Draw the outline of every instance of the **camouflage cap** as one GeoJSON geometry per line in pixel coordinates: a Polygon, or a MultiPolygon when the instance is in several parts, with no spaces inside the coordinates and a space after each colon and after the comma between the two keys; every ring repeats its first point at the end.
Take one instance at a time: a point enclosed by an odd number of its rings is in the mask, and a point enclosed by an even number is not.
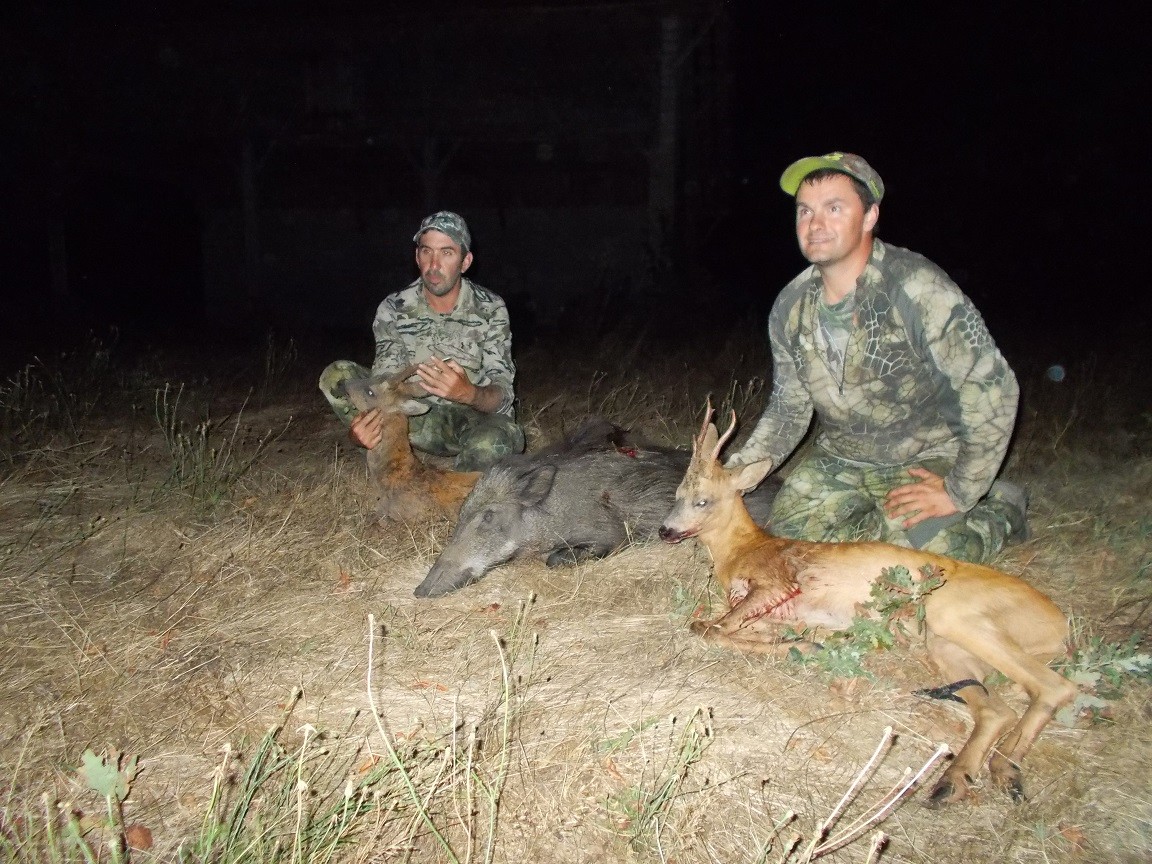
{"type": "Polygon", "coordinates": [[[862,182],[869,189],[877,203],[882,200],[885,190],[883,182],[878,173],[861,157],[855,154],[836,151],[820,156],[803,158],[787,166],[780,179],[780,186],[788,195],[795,196],[804,178],[813,172],[822,169],[830,169],[844,173],[862,182]]]}
{"type": "Polygon", "coordinates": [[[436,230],[448,236],[460,246],[462,253],[466,253],[470,250],[471,242],[471,236],[465,220],[459,215],[450,211],[439,211],[426,217],[422,222],[419,229],[413,238],[413,243],[419,243],[421,237],[427,230],[436,230]]]}

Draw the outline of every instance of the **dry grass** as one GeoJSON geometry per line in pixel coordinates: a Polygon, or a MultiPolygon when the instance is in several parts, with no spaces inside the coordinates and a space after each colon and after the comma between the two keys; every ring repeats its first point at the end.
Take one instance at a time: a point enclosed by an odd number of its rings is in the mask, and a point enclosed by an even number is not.
{"type": "MultiPolygon", "coordinates": [[[[930,681],[918,651],[876,658],[877,680],[830,681],[815,669],[708,649],[686,630],[686,616],[715,602],[704,554],[691,547],[639,546],[568,571],[520,561],[451,596],[429,601],[411,596],[448,532],[448,525],[375,526],[362,456],[349,450],[294,348],[271,346],[253,387],[259,397],[240,413],[247,392],[201,373],[166,432],[152,415],[154,395],[166,382],[154,357],[148,374],[122,369],[104,403],[8,386],[0,484],[0,850],[7,861],[84,854],[83,848],[27,840],[44,823],[42,794],[76,817],[94,856],[112,860],[101,820],[106,803],[74,773],[86,749],[136,754],[142,768],[123,806],[125,823],[147,826],[155,845],[130,851],[131,861],[224,858],[206,852],[205,825],[229,818],[252,764],[273,765],[257,790],[264,821],[246,838],[253,860],[732,862],[797,860],[891,726],[897,737],[840,822],[846,827],[943,742],[959,744],[969,723],[961,706],[923,702],[908,693],[930,681]],[[172,431],[192,432],[215,413],[202,457],[251,467],[193,484],[173,476],[172,431]],[[25,411],[32,396],[53,406],[39,418],[25,411]],[[338,830],[308,834],[298,827],[312,819],[338,830]]],[[[1092,385],[1071,377],[1062,391],[1022,373],[1029,400],[1011,467],[1032,490],[1036,537],[1000,562],[1043,588],[1095,633],[1118,642],[1152,624],[1149,493],[1152,483],[1152,419],[1096,368],[1092,385]]],[[[1024,766],[1029,801],[1016,807],[992,788],[941,814],[907,802],[882,825],[891,838],[881,860],[893,862],[1144,861],[1152,854],[1152,740],[1148,686],[1134,683],[1111,704],[1111,719],[1081,728],[1049,727],[1024,766]]],[[[685,354],[632,351],[626,361],[580,360],[541,350],[520,359],[522,410],[532,444],[557,436],[589,412],[601,412],[663,443],[686,444],[708,392],[751,420],[762,406],[765,359],[758,334],[685,354]]],[[[864,862],[869,855],[867,835],[825,860],[864,862]]]]}

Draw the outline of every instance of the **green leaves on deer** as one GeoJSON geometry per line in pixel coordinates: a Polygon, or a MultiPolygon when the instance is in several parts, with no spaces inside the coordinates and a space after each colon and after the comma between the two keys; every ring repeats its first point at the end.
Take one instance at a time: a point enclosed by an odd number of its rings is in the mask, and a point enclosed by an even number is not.
{"type": "Polygon", "coordinates": [[[872,583],[869,602],[863,603],[849,628],[829,634],[823,641],[821,647],[811,653],[804,653],[794,648],[788,653],[790,659],[819,669],[833,677],[875,677],[862,665],[867,652],[890,649],[897,644],[907,644],[910,636],[904,622],[910,620],[915,621],[917,635],[924,630],[924,598],[945,583],[942,571],[934,565],[926,564],[915,578],[902,564],[883,569],[879,577],[872,583]]]}

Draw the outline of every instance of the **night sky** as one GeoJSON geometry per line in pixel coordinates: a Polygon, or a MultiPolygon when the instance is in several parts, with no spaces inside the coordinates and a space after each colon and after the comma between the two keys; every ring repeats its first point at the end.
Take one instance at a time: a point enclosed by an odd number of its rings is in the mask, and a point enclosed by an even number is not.
{"type": "MultiPolygon", "coordinates": [[[[1148,343],[1152,290],[1142,262],[1149,244],[1146,75],[1149,39],[1127,4],[996,4],[889,3],[790,5],[737,1],[693,4],[698,21],[722,13],[730,24],[730,97],[722,125],[732,147],[712,178],[726,185],[727,210],[686,263],[712,276],[693,297],[763,313],[778,289],[803,266],[792,235],[790,203],[776,185],[781,169],[795,158],[841,148],[864,154],[887,182],[879,235],[941,264],[977,303],[999,342],[1019,357],[1035,348],[1037,362],[1071,362],[1087,353],[1126,354],[1148,343]]],[[[466,4],[312,3],[181,3],[27,4],[0,37],[6,109],[0,119],[0,177],[8,210],[0,240],[0,288],[6,297],[5,338],[53,333],[50,214],[65,213],[70,311],[76,321],[196,337],[204,322],[204,209],[236,196],[206,164],[222,133],[248,106],[235,108],[239,76],[274,82],[317,28],[332,25],[353,58],[381,53],[393,13],[419,33],[418,62],[398,63],[369,82],[376,101],[396,98],[397,110],[410,113],[433,77],[438,100],[430,114],[457,111],[456,98],[512,104],[534,80],[547,96],[558,159],[565,153],[564,123],[595,123],[599,96],[606,129],[620,107],[620,91],[649,85],[613,77],[642,46],[622,38],[610,52],[579,37],[548,32],[537,45],[524,21],[547,20],[546,9],[566,4],[486,1],[466,4]],[[491,37],[513,15],[523,51],[497,50],[491,37]],[[266,55],[233,45],[254,32],[270,33],[266,55]],[[584,114],[572,121],[565,87],[578,97],[584,114]],[[468,69],[468,88],[453,86],[468,69]]],[[[339,208],[394,208],[418,222],[424,201],[401,177],[372,199],[361,190],[384,187],[352,153],[337,180],[295,157],[290,175],[263,174],[262,201],[292,196],[294,205],[339,208]]],[[[620,178],[636,174],[622,158],[603,184],[586,165],[574,185],[585,195],[635,196],[620,178]]],[[[633,7],[636,17],[659,17],[661,3],[581,3],[590,29],[603,8],[633,7]]],[[[378,255],[400,273],[411,253],[402,236],[380,237],[378,255]]],[[[366,326],[376,301],[398,285],[384,280],[354,294],[366,326]]],[[[445,173],[444,198],[484,203],[487,186],[456,187],[451,170],[445,173]]],[[[541,152],[510,147],[499,171],[515,171],[541,152]]],[[[588,249],[559,240],[538,254],[578,260],[588,249]]],[[[500,205],[514,215],[517,198],[500,205]]]]}
{"type": "MultiPolygon", "coordinates": [[[[1024,346],[1030,341],[1072,354],[1103,348],[1111,338],[1145,341],[1152,318],[1148,275],[1137,270],[1138,251],[1118,239],[1144,237],[1152,225],[1146,207],[1149,172],[1129,158],[1148,144],[1142,127],[1150,99],[1141,89],[1150,48],[1146,29],[1113,4],[1015,4],[915,4],[885,2],[853,5],[853,12],[842,20],[787,21],[753,3],[743,51],[748,117],[735,117],[748,179],[748,202],[762,201],[774,221],[774,233],[783,245],[790,215],[776,186],[781,168],[798,155],[843,148],[864,154],[885,179],[887,191],[880,222],[881,237],[923,253],[944,267],[976,301],[1000,342],[1024,346]]],[[[773,277],[796,271],[794,258],[773,277]]]]}

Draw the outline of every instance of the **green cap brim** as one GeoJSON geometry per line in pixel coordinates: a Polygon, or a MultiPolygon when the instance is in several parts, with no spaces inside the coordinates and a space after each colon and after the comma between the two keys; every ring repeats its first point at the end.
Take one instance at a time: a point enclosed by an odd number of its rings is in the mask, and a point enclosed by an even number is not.
{"type": "Polygon", "coordinates": [[[815,171],[823,169],[831,169],[854,176],[851,172],[845,170],[843,162],[822,157],[806,157],[795,162],[786,168],[780,179],[780,186],[789,196],[795,196],[804,178],[815,171]]]}

